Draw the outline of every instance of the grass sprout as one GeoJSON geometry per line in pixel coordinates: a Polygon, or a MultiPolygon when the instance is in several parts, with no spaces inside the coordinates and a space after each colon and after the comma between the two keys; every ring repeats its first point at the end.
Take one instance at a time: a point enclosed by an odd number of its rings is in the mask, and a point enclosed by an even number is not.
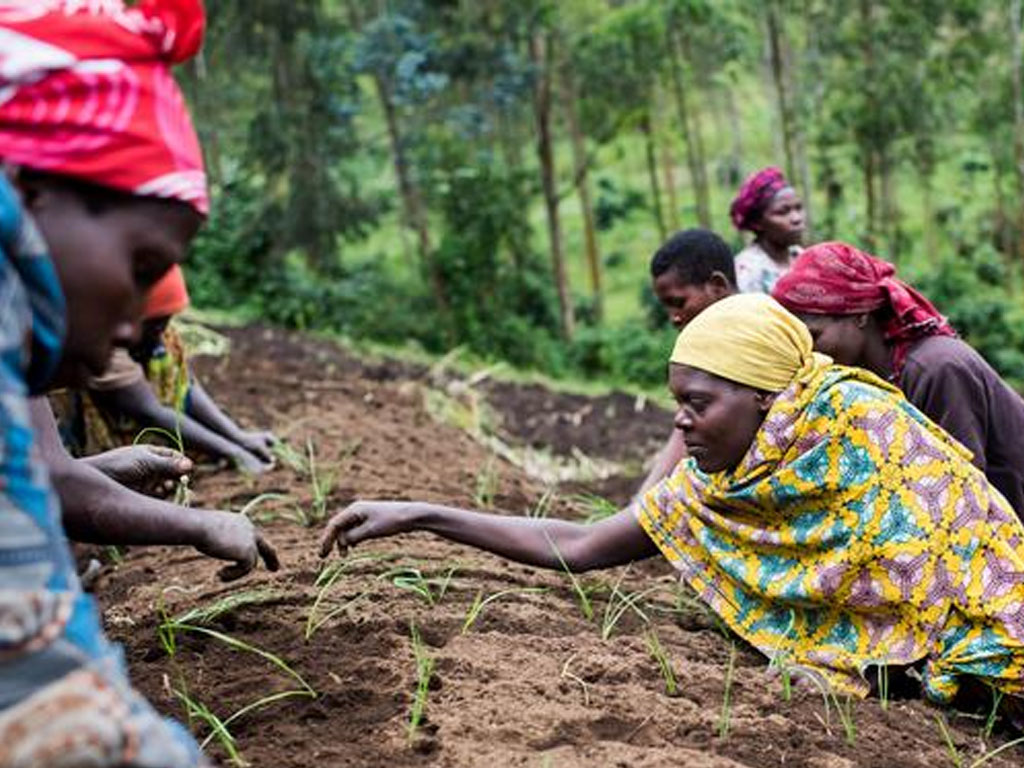
{"type": "Polygon", "coordinates": [[[838,714],[844,730],[845,740],[847,744],[851,746],[855,744],[857,731],[853,715],[853,697],[847,694],[841,704],[837,696],[834,692],[831,694],[833,703],[838,714]]]}
{"type": "Polygon", "coordinates": [[[305,476],[309,474],[309,466],[305,455],[283,440],[278,440],[273,443],[270,448],[272,455],[281,463],[287,466],[298,474],[305,476]]]}
{"type": "Polygon", "coordinates": [[[724,689],[722,706],[719,718],[718,729],[718,735],[720,739],[725,739],[728,735],[731,724],[732,694],[732,688],[737,650],[735,643],[731,643],[729,659],[726,668],[724,689]]]}
{"type": "Polygon", "coordinates": [[[316,631],[333,617],[346,610],[357,602],[371,594],[372,590],[366,590],[355,597],[333,608],[322,616],[318,616],[321,607],[326,601],[331,590],[341,578],[358,565],[385,560],[392,559],[395,555],[369,553],[364,555],[352,556],[328,565],[322,569],[318,575],[314,585],[317,590],[316,596],[308,614],[305,629],[305,640],[308,642],[316,631]]]}
{"type": "Polygon", "coordinates": [[[382,574],[380,578],[390,579],[392,584],[396,587],[410,591],[420,596],[431,608],[441,602],[449,587],[452,579],[459,567],[451,566],[443,577],[427,577],[418,568],[410,567],[404,567],[392,569],[382,574]]]}
{"type": "Polygon", "coordinates": [[[176,689],[172,692],[182,703],[185,707],[189,721],[199,720],[205,723],[210,729],[210,735],[204,742],[204,747],[212,738],[216,738],[227,754],[231,763],[237,766],[245,766],[237,747],[236,741],[224,722],[204,704],[193,699],[185,692],[176,689]]]}
{"type": "Polygon", "coordinates": [[[195,607],[175,617],[170,623],[174,625],[191,624],[202,626],[209,625],[222,616],[233,612],[245,606],[252,605],[259,605],[273,602],[283,597],[283,593],[274,590],[264,589],[255,589],[234,592],[209,605],[195,607]]]}
{"type": "Polygon", "coordinates": [[[997,748],[986,753],[970,764],[970,768],[977,768],[1003,752],[1016,746],[1024,744],[1024,737],[1020,737],[1004,744],[997,748]]]}
{"type": "Polygon", "coordinates": [[[991,735],[998,718],[998,713],[1000,705],[1004,696],[1004,692],[992,686],[991,690],[993,699],[991,708],[987,717],[985,725],[983,729],[983,738],[988,739],[991,735]]]}
{"type": "Polygon", "coordinates": [[[515,594],[540,593],[546,592],[546,588],[534,587],[521,587],[519,588],[512,588],[496,592],[484,598],[482,591],[478,591],[466,615],[462,629],[462,634],[466,634],[471,628],[485,608],[491,603],[508,596],[515,594]]]}
{"type": "Polygon", "coordinates": [[[649,623],[649,618],[639,606],[644,597],[659,590],[661,586],[655,586],[635,592],[625,592],[620,589],[621,583],[629,569],[628,565],[621,573],[612,587],[605,609],[601,627],[601,636],[603,641],[609,639],[619,621],[629,611],[634,612],[641,620],[645,624],[649,623]]]}
{"type": "Polygon", "coordinates": [[[429,689],[435,665],[434,659],[428,654],[419,631],[414,622],[410,624],[411,639],[416,669],[416,687],[409,717],[408,738],[410,742],[413,740],[426,712],[429,689]]]}
{"type": "Polygon", "coordinates": [[[665,685],[665,694],[671,697],[678,695],[678,688],[671,662],[654,628],[650,627],[645,634],[645,641],[651,656],[657,664],[665,685]]]}
{"type": "Polygon", "coordinates": [[[584,518],[583,523],[590,524],[598,522],[612,516],[618,512],[619,508],[610,501],[600,496],[592,494],[579,494],[572,496],[571,500],[584,518]]]}
{"type": "MultiPolygon", "coordinates": [[[[182,412],[175,410],[175,428],[174,432],[161,427],[147,427],[138,432],[132,441],[132,445],[138,445],[150,436],[160,437],[168,441],[178,453],[185,455],[185,448],[181,430],[181,424],[182,412]]],[[[191,501],[191,493],[188,475],[181,475],[176,485],[173,503],[179,506],[189,506],[191,501]]]]}
{"type": "Polygon", "coordinates": [[[946,747],[955,768],[961,768],[963,764],[963,760],[956,746],[951,733],[945,720],[942,716],[936,713],[935,718],[946,747]]]}
{"type": "Polygon", "coordinates": [[[495,463],[494,455],[488,457],[487,461],[477,474],[475,481],[474,502],[477,507],[488,509],[493,508],[499,485],[499,478],[495,463]]]}
{"type": "Polygon", "coordinates": [[[182,623],[173,620],[164,625],[168,631],[176,632],[190,632],[207,636],[219,641],[234,649],[254,654],[266,660],[297,682],[310,697],[315,698],[317,694],[304,678],[282,659],[278,656],[270,652],[252,645],[222,632],[198,625],[182,623]]]}
{"type": "Polygon", "coordinates": [[[289,497],[284,494],[268,492],[269,493],[262,493],[249,500],[237,513],[248,518],[257,507],[268,501],[279,500],[287,500],[289,497]]]}
{"type": "Polygon", "coordinates": [[[526,516],[537,519],[542,519],[548,517],[557,499],[557,494],[554,488],[547,488],[544,492],[536,504],[531,508],[526,511],[526,516]]]}
{"type": "Polygon", "coordinates": [[[594,617],[594,608],[588,592],[570,569],[558,548],[545,530],[544,534],[563,570],[569,579],[578,599],[581,611],[586,619],[590,622],[594,617]]]}

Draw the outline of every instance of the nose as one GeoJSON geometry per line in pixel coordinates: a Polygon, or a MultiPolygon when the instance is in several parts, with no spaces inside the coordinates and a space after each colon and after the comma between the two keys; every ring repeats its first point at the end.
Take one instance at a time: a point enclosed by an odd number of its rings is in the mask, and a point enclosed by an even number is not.
{"type": "Polygon", "coordinates": [[[693,422],[686,408],[678,408],[674,417],[674,426],[681,431],[687,431],[692,428],[693,422]]]}

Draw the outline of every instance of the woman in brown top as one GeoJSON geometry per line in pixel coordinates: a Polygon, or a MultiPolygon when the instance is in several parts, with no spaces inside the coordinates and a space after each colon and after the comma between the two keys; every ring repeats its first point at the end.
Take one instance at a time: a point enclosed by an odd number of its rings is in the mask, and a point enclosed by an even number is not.
{"type": "Polygon", "coordinates": [[[827,242],[805,250],[773,290],[773,296],[808,325],[817,350],[831,356],[836,362],[864,367],[898,385],[913,404],[973,452],[975,464],[1024,519],[1024,452],[1019,447],[1024,434],[1024,399],[1014,392],[974,349],[959,339],[947,321],[923,295],[895,277],[894,266],[843,243],[827,242]]]}

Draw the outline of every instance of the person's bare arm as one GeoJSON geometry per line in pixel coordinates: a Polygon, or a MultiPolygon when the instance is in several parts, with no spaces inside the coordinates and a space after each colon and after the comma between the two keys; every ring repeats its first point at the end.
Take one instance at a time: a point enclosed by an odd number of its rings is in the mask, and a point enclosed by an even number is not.
{"type": "Polygon", "coordinates": [[[651,469],[634,496],[638,498],[653,487],[664,478],[670,475],[677,464],[687,456],[685,444],[681,431],[674,427],[666,443],[656,456],[651,469]]]}
{"type": "Polygon", "coordinates": [[[572,573],[627,564],[657,554],[657,549],[640,525],[630,508],[598,523],[586,524],[558,520],[503,516],[418,502],[358,501],[338,514],[330,521],[321,540],[321,556],[326,558],[335,544],[343,553],[348,547],[367,540],[416,531],[427,531],[453,541],[476,547],[524,564],[551,569],[562,569],[562,562],[572,573]]]}
{"type": "Polygon", "coordinates": [[[122,545],[191,545],[207,556],[235,562],[221,570],[221,578],[238,578],[253,569],[261,557],[271,571],[278,569],[278,559],[273,548],[246,517],[234,513],[181,507],[136,493],[117,483],[87,463],[73,459],[64,449],[49,405],[45,398],[33,398],[30,405],[33,429],[41,452],[61,502],[63,525],[70,539],[92,543],[122,545]]]}
{"type": "Polygon", "coordinates": [[[217,404],[197,379],[191,378],[188,415],[203,425],[233,443],[240,446],[264,462],[273,462],[273,455],[270,450],[274,440],[273,434],[267,431],[248,431],[243,429],[230,418],[217,404]]]}
{"type": "Polygon", "coordinates": [[[180,428],[180,434],[185,445],[217,457],[222,457],[237,462],[241,468],[247,471],[257,473],[267,469],[268,465],[239,445],[228,440],[185,414],[180,414],[160,402],[146,380],[141,380],[124,387],[107,390],[98,390],[91,393],[94,400],[105,409],[127,415],[144,427],[156,427],[173,434],[180,428]]]}

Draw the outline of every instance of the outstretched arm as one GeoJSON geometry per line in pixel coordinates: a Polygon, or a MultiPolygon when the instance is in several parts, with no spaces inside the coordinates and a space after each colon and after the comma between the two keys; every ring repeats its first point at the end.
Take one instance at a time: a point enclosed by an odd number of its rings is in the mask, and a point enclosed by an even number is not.
{"type": "Polygon", "coordinates": [[[256,473],[267,469],[267,465],[242,447],[228,440],[185,414],[181,414],[161,403],[146,380],[141,380],[117,389],[92,391],[92,398],[104,408],[128,415],[144,427],[157,427],[173,434],[180,428],[181,438],[186,445],[217,457],[222,457],[235,461],[245,470],[256,473]]]}
{"type": "Polygon", "coordinates": [[[524,564],[551,569],[562,569],[562,562],[572,573],[627,564],[657,554],[657,549],[637,521],[631,509],[626,509],[598,523],[586,524],[558,520],[502,516],[419,502],[358,501],[335,516],[329,523],[321,540],[321,556],[326,557],[335,544],[341,551],[362,541],[415,531],[427,531],[453,541],[476,547],[524,564]]]}
{"type": "Polygon", "coordinates": [[[268,431],[246,431],[233,421],[217,404],[197,379],[191,377],[188,414],[207,428],[217,433],[229,441],[243,448],[264,462],[273,462],[273,455],[270,450],[275,437],[268,431]]]}
{"type": "Polygon", "coordinates": [[[115,482],[87,463],[73,459],[63,447],[48,403],[45,398],[33,398],[30,403],[32,423],[39,447],[61,501],[63,523],[69,538],[92,543],[126,545],[191,545],[207,556],[235,562],[221,570],[223,579],[237,578],[252,570],[260,557],[272,571],[279,567],[275,550],[245,516],[227,512],[181,507],[136,493],[115,482]]]}

